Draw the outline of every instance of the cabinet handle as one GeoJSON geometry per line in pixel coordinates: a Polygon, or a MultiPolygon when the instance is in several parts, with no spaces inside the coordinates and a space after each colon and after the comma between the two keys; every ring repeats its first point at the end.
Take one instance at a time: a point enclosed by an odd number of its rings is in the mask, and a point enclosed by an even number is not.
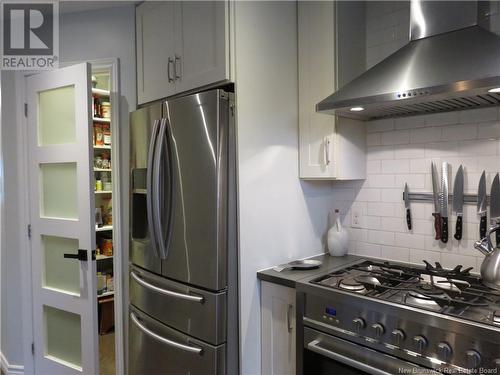
{"type": "MultiPolygon", "coordinates": [[[[171,65],[174,65],[174,61],[170,56],[168,59],[167,69],[168,81],[170,83],[174,82],[174,80],[171,75],[171,65]]],[[[175,65],[174,68],[175,70],[175,65]]]]}
{"type": "Polygon", "coordinates": [[[291,317],[292,313],[293,305],[289,304],[287,310],[287,328],[288,332],[291,332],[293,328],[292,326],[291,317]]]}
{"type": "Polygon", "coordinates": [[[324,143],[325,155],[325,165],[329,165],[330,163],[330,139],[329,137],[325,137],[324,143]]]}
{"type": "Polygon", "coordinates": [[[181,79],[182,74],[181,65],[181,58],[180,56],[176,54],[175,56],[174,71],[175,78],[176,80],[181,79]],[[179,65],[179,69],[177,69],[178,63],[179,65]],[[177,73],[180,72],[180,74],[177,73]]]}

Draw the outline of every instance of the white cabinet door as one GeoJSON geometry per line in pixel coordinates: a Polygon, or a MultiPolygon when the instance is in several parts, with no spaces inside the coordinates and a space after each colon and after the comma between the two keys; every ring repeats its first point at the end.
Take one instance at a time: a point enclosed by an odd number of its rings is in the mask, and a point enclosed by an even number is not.
{"type": "Polygon", "coordinates": [[[175,29],[174,21],[175,19],[174,2],[168,1],[146,1],[136,8],[137,80],[138,103],[141,104],[169,96],[175,93],[174,67],[175,41],[174,33],[175,29]]]}
{"type": "Polygon", "coordinates": [[[229,16],[228,1],[183,1],[176,3],[176,33],[175,54],[176,92],[182,92],[229,79],[229,16]]]}
{"type": "Polygon", "coordinates": [[[295,310],[295,290],[291,288],[263,281],[261,283],[261,310],[262,374],[269,375],[294,375],[296,370],[296,333],[295,310]]]}
{"type": "Polygon", "coordinates": [[[75,375],[99,373],[97,345],[96,265],[91,253],[95,248],[95,229],[93,182],[91,163],[91,103],[90,64],[79,64],[62,69],[40,73],[27,78],[28,119],[28,155],[30,185],[29,200],[30,206],[33,306],[34,362],[36,374],[75,375]]]}
{"type": "Polygon", "coordinates": [[[335,75],[335,40],[334,13],[335,9],[334,2],[326,2],[320,1],[310,2],[300,1],[298,5],[298,55],[299,77],[299,132],[300,178],[317,179],[330,179],[336,177],[335,143],[335,120],[334,116],[316,113],[315,105],[336,90],[335,75]]]}

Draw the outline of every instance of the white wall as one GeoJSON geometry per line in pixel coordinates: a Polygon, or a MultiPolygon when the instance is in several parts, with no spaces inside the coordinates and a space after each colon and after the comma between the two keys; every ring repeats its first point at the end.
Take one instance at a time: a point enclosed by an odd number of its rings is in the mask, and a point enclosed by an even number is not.
{"type": "MultiPolygon", "coordinates": [[[[121,149],[122,185],[122,202],[128,202],[128,126],[129,112],[135,109],[136,102],[135,55],[135,7],[133,3],[118,7],[74,13],[64,13],[60,15],[60,54],[62,63],[107,58],[120,58],[120,80],[121,88],[120,109],[121,149]]],[[[11,72],[2,72],[2,144],[5,173],[5,210],[3,214],[2,255],[1,306],[2,310],[1,343],[0,350],[10,364],[23,365],[22,328],[22,301],[20,295],[22,278],[28,271],[21,269],[18,240],[20,228],[17,223],[18,211],[16,186],[17,182],[16,147],[16,133],[17,121],[15,115],[15,89],[11,72]]],[[[124,231],[123,250],[127,256],[128,234],[127,219],[122,227],[124,231]]],[[[128,218],[127,205],[122,204],[122,216],[128,218]]],[[[128,265],[128,255],[123,261],[128,265]]]]}
{"type": "Polygon", "coordinates": [[[297,23],[296,2],[236,2],[236,77],[237,119],[239,158],[240,276],[241,330],[242,374],[260,374],[260,292],[256,274],[258,270],[289,260],[320,253],[324,247],[322,239],[326,228],[327,209],[331,207],[331,183],[318,183],[301,182],[298,178],[298,134],[297,23]]]}
{"type": "MultiPolygon", "coordinates": [[[[431,261],[439,261],[445,266],[461,265],[474,267],[477,272],[484,257],[473,248],[473,242],[478,239],[478,218],[475,212],[475,205],[466,205],[464,217],[464,237],[460,243],[453,238],[456,217],[451,217],[450,228],[450,240],[446,246],[433,238],[432,203],[412,203],[414,229],[411,233],[406,229],[402,196],[404,183],[408,182],[411,192],[432,192],[430,168],[432,160],[440,167],[442,160],[452,164],[453,179],[460,163],[466,168],[465,189],[470,193],[476,193],[480,173],[486,169],[488,187],[496,171],[500,171],[500,122],[499,107],[484,109],[419,116],[389,120],[367,122],[367,159],[368,179],[362,183],[349,183],[334,187],[335,202],[347,212],[346,223],[350,224],[350,214],[353,206],[363,214],[362,229],[351,228],[351,253],[419,263],[424,259],[431,261]],[[349,190],[354,197],[350,199],[349,190]]],[[[368,2],[366,10],[366,49],[367,67],[372,66],[408,42],[409,7],[407,2],[368,2]]],[[[498,32],[500,23],[497,4],[493,2],[494,6],[489,28],[498,32]]]]}

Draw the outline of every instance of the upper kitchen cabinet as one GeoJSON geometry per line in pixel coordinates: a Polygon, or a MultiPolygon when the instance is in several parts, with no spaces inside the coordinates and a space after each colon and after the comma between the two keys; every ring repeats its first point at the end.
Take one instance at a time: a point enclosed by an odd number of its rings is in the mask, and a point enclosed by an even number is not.
{"type": "Polygon", "coordinates": [[[339,33],[337,21],[339,8],[334,2],[312,2],[300,1],[298,5],[298,56],[299,78],[299,168],[300,178],[305,179],[343,180],[364,179],[366,174],[365,141],[365,127],[363,122],[316,113],[316,104],[336,90],[338,86],[338,55],[339,33]]]}
{"type": "Polygon", "coordinates": [[[175,51],[174,20],[174,2],[166,1],[147,1],[136,7],[136,37],[137,79],[138,101],[141,104],[172,95],[175,93],[175,84],[173,67],[175,51]]]}
{"type": "Polygon", "coordinates": [[[202,1],[198,2],[145,2],[138,6],[136,11],[138,104],[142,104],[176,94],[230,79],[229,48],[229,3],[225,1],[202,1]]]}

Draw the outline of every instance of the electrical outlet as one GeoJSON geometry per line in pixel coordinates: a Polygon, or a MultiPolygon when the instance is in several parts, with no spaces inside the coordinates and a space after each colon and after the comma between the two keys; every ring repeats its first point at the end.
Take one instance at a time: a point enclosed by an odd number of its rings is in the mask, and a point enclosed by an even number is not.
{"type": "Polygon", "coordinates": [[[361,228],[362,226],[361,220],[362,220],[361,210],[358,208],[354,208],[353,210],[352,208],[351,222],[351,226],[355,228],[361,228]]]}

